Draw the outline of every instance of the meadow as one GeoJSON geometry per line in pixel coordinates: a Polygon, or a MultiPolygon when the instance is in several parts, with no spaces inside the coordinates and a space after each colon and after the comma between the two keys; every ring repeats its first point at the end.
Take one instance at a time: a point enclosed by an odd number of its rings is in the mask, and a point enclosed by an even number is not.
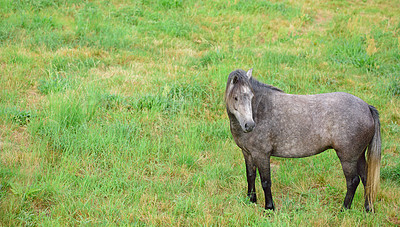
{"type": "Polygon", "coordinates": [[[400,226],[400,0],[271,1],[255,0],[206,1],[182,0],[86,0],[0,0],[0,226],[74,226],[78,225],[203,226],[400,226]],[[293,94],[311,94],[339,91],[354,94],[379,109],[382,128],[382,153],[381,184],[375,205],[376,213],[366,213],[363,208],[363,186],[359,186],[350,210],[340,211],[346,190],[344,176],[337,155],[331,150],[313,157],[298,159],[272,158],[272,192],[276,208],[275,212],[264,212],[264,198],[258,176],[256,182],[258,202],[252,205],[246,197],[247,187],[244,161],[241,151],[235,144],[230,133],[224,102],[224,91],[229,73],[237,68],[246,69],[253,68],[253,77],[293,94]]]}

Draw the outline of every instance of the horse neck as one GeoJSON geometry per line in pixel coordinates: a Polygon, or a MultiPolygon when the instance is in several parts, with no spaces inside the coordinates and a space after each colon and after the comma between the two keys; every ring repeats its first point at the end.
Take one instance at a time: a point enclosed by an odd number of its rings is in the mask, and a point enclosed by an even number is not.
{"type": "Polygon", "coordinates": [[[279,92],[280,92],[280,90],[272,86],[265,84],[264,84],[260,82],[256,81],[252,83],[251,82],[252,88],[252,90],[255,97],[259,97],[267,95],[267,96],[274,93],[279,92]]]}
{"type": "Polygon", "coordinates": [[[286,94],[279,89],[276,88],[269,85],[262,84],[264,85],[262,86],[258,86],[253,89],[254,98],[253,99],[252,103],[253,113],[253,117],[254,121],[258,122],[259,117],[263,118],[263,116],[272,110],[276,98],[286,94]]]}

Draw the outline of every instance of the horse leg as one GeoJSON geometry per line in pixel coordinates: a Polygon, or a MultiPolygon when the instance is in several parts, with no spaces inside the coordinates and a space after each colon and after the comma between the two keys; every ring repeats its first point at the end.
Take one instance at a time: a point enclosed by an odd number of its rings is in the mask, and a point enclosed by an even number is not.
{"type": "Polygon", "coordinates": [[[362,182],[365,188],[366,184],[367,177],[366,166],[366,161],[364,153],[363,155],[361,155],[357,163],[357,171],[360,178],[361,178],[361,182],[362,182]]]}
{"type": "Polygon", "coordinates": [[[357,161],[345,161],[341,160],[342,168],[346,179],[347,191],[344,201],[343,206],[346,209],[350,209],[354,196],[355,192],[360,181],[360,178],[357,171],[357,161]]]}
{"type": "Polygon", "coordinates": [[[370,210],[368,198],[366,195],[366,190],[367,172],[367,166],[365,156],[365,149],[363,153],[360,157],[357,163],[357,168],[358,174],[364,187],[364,192],[365,204],[364,206],[366,211],[369,212],[370,210]]]}
{"type": "Polygon", "coordinates": [[[250,200],[250,202],[256,203],[257,199],[256,196],[255,185],[256,171],[256,167],[253,161],[253,158],[245,151],[243,151],[244,159],[245,157],[246,171],[248,187],[248,191],[247,195],[250,200]]]}
{"type": "Polygon", "coordinates": [[[268,210],[273,210],[275,209],[272,197],[271,188],[271,183],[270,164],[270,160],[269,155],[267,158],[265,155],[261,155],[255,158],[256,164],[257,167],[260,175],[261,183],[264,192],[265,198],[265,209],[268,210]]]}

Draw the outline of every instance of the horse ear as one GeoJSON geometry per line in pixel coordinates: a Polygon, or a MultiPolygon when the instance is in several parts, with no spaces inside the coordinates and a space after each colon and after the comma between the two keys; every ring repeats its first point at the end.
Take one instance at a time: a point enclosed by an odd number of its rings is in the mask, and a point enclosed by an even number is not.
{"type": "Polygon", "coordinates": [[[236,75],[234,75],[232,79],[232,84],[236,84],[238,81],[238,76],[236,75]]]}
{"type": "Polygon", "coordinates": [[[246,74],[246,75],[249,80],[252,76],[252,74],[253,68],[252,68],[248,70],[246,74]]]}

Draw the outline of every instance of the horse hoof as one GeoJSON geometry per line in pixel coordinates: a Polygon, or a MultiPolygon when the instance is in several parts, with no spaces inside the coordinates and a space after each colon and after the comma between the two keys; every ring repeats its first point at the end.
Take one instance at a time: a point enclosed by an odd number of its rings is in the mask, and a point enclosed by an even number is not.
{"type": "Polygon", "coordinates": [[[269,210],[274,211],[275,209],[276,208],[272,205],[273,206],[267,206],[266,205],[265,210],[269,210]]]}
{"type": "Polygon", "coordinates": [[[369,208],[371,207],[365,207],[365,211],[368,213],[374,213],[374,210],[372,209],[369,208]]]}

